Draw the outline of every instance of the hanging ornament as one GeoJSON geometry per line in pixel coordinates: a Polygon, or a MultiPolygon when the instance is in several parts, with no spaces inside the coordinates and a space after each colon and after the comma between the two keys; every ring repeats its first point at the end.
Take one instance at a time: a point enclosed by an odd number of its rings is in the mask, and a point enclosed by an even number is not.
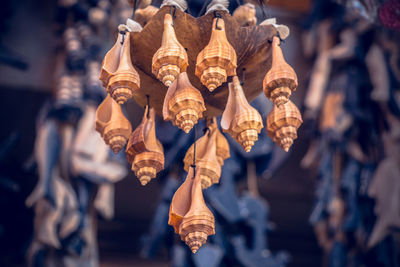
{"type": "Polygon", "coordinates": [[[240,6],[233,12],[233,16],[242,27],[251,26],[252,26],[256,25],[257,21],[256,14],[256,10],[254,5],[250,3],[246,3],[246,4],[240,6]]]}
{"type": "Polygon", "coordinates": [[[117,70],[122,49],[122,40],[123,36],[120,32],[116,41],[114,45],[106,54],[103,60],[100,73],[99,78],[101,81],[104,88],[107,88],[109,80],[113,73],[117,70]]]}
{"type": "Polygon", "coordinates": [[[156,139],[155,124],[155,112],[153,108],[149,110],[148,106],[146,106],[145,112],[141,123],[130,136],[126,151],[127,160],[132,164],[132,170],[133,170],[143,186],[147,184],[151,179],[155,178],[157,173],[164,169],[164,154],[162,144],[156,139]]]}
{"type": "Polygon", "coordinates": [[[191,191],[191,203],[189,211],[185,215],[182,220],[182,222],[179,226],[179,233],[181,240],[185,242],[189,247],[191,249],[192,253],[196,253],[199,248],[204,244],[205,244],[209,235],[215,235],[215,220],[213,215],[206,205],[203,197],[200,179],[199,176],[195,176],[191,191]]]}
{"type": "Polygon", "coordinates": [[[215,131],[216,133],[216,153],[219,164],[222,166],[224,165],[224,160],[230,157],[230,153],[229,144],[226,138],[225,137],[219,130],[217,122],[216,117],[213,117],[213,118],[209,124],[208,125],[209,130],[210,128],[210,132],[212,135],[215,131]]]}
{"type": "Polygon", "coordinates": [[[164,18],[164,30],[162,38],[162,42],[161,46],[154,55],[152,61],[152,72],[165,86],[169,87],[172,83],[178,76],[180,72],[185,72],[188,65],[188,59],[186,51],[182,45],[177,40],[173,26],[172,16],[170,14],[166,14],[164,18]]]}
{"type": "Polygon", "coordinates": [[[188,76],[186,72],[181,72],[177,78],[169,88],[165,97],[164,101],[163,110],[163,114],[164,120],[170,120],[177,126],[181,129],[188,133],[198,121],[198,119],[203,118],[203,112],[206,110],[203,98],[201,94],[190,82],[188,76]]]}
{"type": "Polygon", "coordinates": [[[236,53],[234,49],[230,44],[227,39],[225,31],[225,23],[222,18],[216,17],[213,21],[211,37],[207,46],[198,54],[195,72],[196,76],[200,79],[201,83],[207,87],[211,92],[221,85],[222,83],[227,81],[227,77],[236,75],[237,59],[236,53]]]}
{"type": "Polygon", "coordinates": [[[113,152],[116,154],[124,147],[128,140],[129,136],[132,131],[130,122],[126,118],[122,111],[121,106],[117,103],[108,95],[107,95],[103,102],[99,106],[96,112],[96,131],[100,133],[106,144],[109,145],[113,152]]]}
{"type": "Polygon", "coordinates": [[[282,51],[280,47],[280,41],[279,37],[275,36],[272,42],[272,65],[270,69],[265,76],[263,83],[263,89],[266,97],[273,101],[275,105],[280,106],[288,101],[292,91],[295,91],[298,85],[297,76],[292,67],[287,64],[283,56],[282,51]]]}
{"type": "Polygon", "coordinates": [[[221,125],[223,131],[227,132],[243,147],[246,152],[249,152],[254,144],[254,142],[258,140],[258,135],[263,127],[262,118],[256,109],[249,105],[243,91],[237,76],[234,76],[231,83],[229,83],[229,95],[227,104],[222,116],[221,125]]]}
{"type": "Polygon", "coordinates": [[[137,72],[134,68],[131,61],[130,50],[130,33],[126,31],[118,67],[116,71],[110,76],[108,83],[107,90],[110,95],[120,104],[124,104],[128,99],[132,98],[134,92],[139,89],[140,85],[140,80],[139,76],[137,72]]]}
{"type": "Polygon", "coordinates": [[[303,122],[301,115],[297,107],[290,100],[285,103],[279,106],[274,105],[274,106],[267,118],[267,133],[269,137],[273,139],[273,141],[279,145],[287,152],[293,143],[293,140],[297,138],[297,130],[303,122]]]}

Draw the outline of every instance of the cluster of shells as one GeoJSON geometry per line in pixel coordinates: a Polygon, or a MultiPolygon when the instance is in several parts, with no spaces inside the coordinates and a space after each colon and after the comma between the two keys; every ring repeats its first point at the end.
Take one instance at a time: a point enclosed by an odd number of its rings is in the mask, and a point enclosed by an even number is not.
{"type": "MultiPolygon", "coordinates": [[[[141,184],[145,185],[164,168],[164,156],[162,144],[157,140],[155,132],[155,110],[146,106],[141,124],[132,132],[131,126],[121,109],[121,105],[131,98],[140,87],[140,78],[132,63],[130,53],[130,31],[140,31],[141,27],[130,21],[126,27],[122,29],[115,44],[105,56],[101,68],[100,79],[108,94],[96,111],[96,129],[116,154],[127,144],[126,156],[141,184]]],[[[205,204],[202,190],[219,182],[222,164],[230,156],[228,142],[219,130],[216,118],[207,121],[207,131],[188,150],[184,159],[184,168],[188,173],[186,180],[175,193],[170,207],[169,222],[194,253],[206,242],[208,236],[215,233],[215,221],[213,215],[205,204]]],[[[264,124],[260,113],[248,103],[239,79],[236,75],[237,57],[235,50],[229,42],[225,30],[225,21],[219,17],[213,19],[210,41],[197,56],[195,74],[203,85],[211,92],[227,81],[228,77],[232,77],[229,87],[229,97],[221,119],[221,127],[248,152],[252,149],[264,124]]],[[[165,13],[161,46],[152,57],[152,74],[168,88],[164,100],[162,112],[164,120],[168,120],[188,134],[202,117],[206,107],[201,91],[193,86],[186,71],[188,66],[188,56],[184,47],[179,43],[174,28],[172,16],[165,13]]],[[[280,38],[274,37],[271,45],[272,55],[272,66],[265,76],[263,83],[263,89],[266,97],[275,104],[267,119],[267,134],[287,152],[297,137],[297,130],[302,122],[299,109],[288,99],[298,84],[295,72],[285,61],[280,46],[280,38]]],[[[246,4],[236,11],[234,15],[243,26],[256,24],[254,6],[246,4]]],[[[136,11],[144,26],[159,9],[146,7],[136,11]]]]}

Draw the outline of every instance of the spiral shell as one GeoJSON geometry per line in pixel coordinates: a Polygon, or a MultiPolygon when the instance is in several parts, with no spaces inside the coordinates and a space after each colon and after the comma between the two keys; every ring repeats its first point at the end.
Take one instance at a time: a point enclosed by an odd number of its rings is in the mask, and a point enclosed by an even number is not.
{"type": "Polygon", "coordinates": [[[164,29],[161,46],[154,55],[152,61],[152,72],[165,86],[169,87],[172,83],[178,76],[180,72],[185,72],[188,65],[188,59],[186,51],[183,47],[178,41],[176,37],[174,29],[172,25],[172,18],[170,14],[166,14],[164,18],[164,29]]]}
{"type": "Polygon", "coordinates": [[[126,119],[122,111],[121,106],[117,103],[108,95],[107,95],[103,102],[99,106],[96,112],[96,130],[100,133],[104,140],[107,145],[109,145],[113,152],[116,154],[126,145],[127,141],[132,130],[130,122],[126,119]]]}
{"type": "Polygon", "coordinates": [[[212,28],[211,38],[207,46],[198,54],[195,72],[196,76],[200,79],[201,83],[207,87],[211,92],[218,87],[224,82],[226,82],[228,76],[236,75],[237,57],[235,50],[230,44],[227,39],[225,31],[225,24],[223,18],[214,18],[212,28]],[[217,26],[217,20],[218,22],[218,29],[217,26]]]}
{"type": "Polygon", "coordinates": [[[132,164],[132,169],[142,185],[145,186],[151,179],[155,178],[157,173],[164,169],[164,155],[160,153],[156,152],[143,152],[134,157],[132,164]]]}
{"type": "Polygon", "coordinates": [[[280,39],[275,36],[272,42],[272,65],[270,69],[265,76],[263,83],[263,89],[266,96],[268,98],[276,105],[279,106],[287,102],[292,92],[295,91],[298,85],[297,75],[296,74],[291,66],[287,64],[283,56],[282,51],[280,47],[280,39]]]}
{"type": "Polygon", "coordinates": [[[275,105],[267,118],[267,132],[268,136],[272,138],[274,142],[280,145],[287,153],[293,142],[293,140],[297,138],[297,130],[303,122],[299,110],[290,100],[280,106],[275,105]]]}
{"type": "Polygon", "coordinates": [[[130,52],[130,43],[129,32],[126,32],[125,40],[122,48],[122,52],[117,70],[113,73],[109,79],[108,83],[107,90],[112,97],[120,104],[124,104],[128,99],[132,98],[133,92],[139,89],[140,85],[140,80],[139,76],[137,72],[134,68],[131,61],[130,52]]]}
{"type": "Polygon", "coordinates": [[[258,135],[263,127],[262,119],[258,111],[249,105],[241,87],[238,77],[234,75],[232,83],[229,83],[229,96],[227,105],[222,116],[221,125],[224,131],[228,132],[244,149],[248,153],[254,144],[258,139],[258,135]]]}
{"type": "Polygon", "coordinates": [[[198,119],[202,118],[205,110],[205,106],[203,98],[200,92],[196,88],[192,86],[190,82],[186,72],[182,72],[174,82],[169,88],[165,98],[164,103],[163,110],[164,120],[172,120],[173,123],[181,129],[188,133],[198,121],[198,119]]]}

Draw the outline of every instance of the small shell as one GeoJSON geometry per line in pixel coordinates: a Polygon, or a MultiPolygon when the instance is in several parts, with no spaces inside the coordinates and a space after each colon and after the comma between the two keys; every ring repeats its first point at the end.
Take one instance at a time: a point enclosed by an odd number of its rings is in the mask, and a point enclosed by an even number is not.
{"type": "Polygon", "coordinates": [[[293,140],[297,138],[297,130],[303,122],[299,110],[290,100],[280,106],[275,105],[267,118],[267,132],[268,136],[272,138],[274,142],[281,146],[287,153],[289,149],[292,144],[293,144],[293,140]]]}
{"type": "Polygon", "coordinates": [[[203,98],[200,92],[196,88],[192,86],[190,82],[186,72],[182,72],[174,82],[169,88],[164,101],[164,105],[163,110],[164,120],[170,120],[177,126],[181,129],[188,133],[198,121],[198,119],[202,118],[205,107],[203,98]]]}
{"type": "Polygon", "coordinates": [[[227,39],[225,31],[225,24],[223,18],[214,18],[212,28],[211,38],[207,46],[198,54],[195,73],[200,80],[202,84],[206,86],[211,92],[218,87],[224,82],[226,82],[228,76],[236,75],[237,59],[236,53],[234,49],[230,44],[227,39]],[[216,28],[217,24],[218,20],[218,29],[216,28]]]}
{"type": "Polygon", "coordinates": [[[229,83],[229,96],[227,105],[222,116],[221,125],[224,131],[228,132],[244,149],[248,153],[254,144],[258,139],[258,135],[263,127],[262,118],[256,109],[249,105],[243,91],[237,76],[233,76],[233,83],[229,83]]]}
{"type": "Polygon", "coordinates": [[[116,155],[119,151],[123,148],[127,142],[129,136],[132,131],[130,122],[126,119],[122,111],[121,106],[116,103],[108,94],[105,99],[99,106],[96,112],[96,130],[100,133],[104,140],[106,144],[110,146],[112,150],[116,155]]]}
{"type": "Polygon", "coordinates": [[[169,87],[172,83],[178,76],[180,72],[185,72],[188,65],[188,59],[186,51],[183,47],[178,41],[176,37],[174,29],[172,25],[172,18],[170,14],[166,14],[164,18],[164,29],[161,46],[154,55],[152,61],[152,72],[165,86],[169,87]]]}
{"type": "Polygon", "coordinates": [[[199,176],[196,176],[192,185],[191,200],[190,208],[183,218],[179,226],[179,233],[182,241],[184,241],[189,247],[193,253],[196,253],[199,248],[206,243],[208,236],[215,234],[215,220],[213,215],[206,205],[203,197],[200,180],[199,176]]]}
{"type": "Polygon", "coordinates": [[[252,26],[256,25],[257,21],[256,14],[256,10],[254,5],[250,3],[246,3],[246,4],[240,6],[234,11],[233,16],[242,27],[251,26],[252,26]]]}
{"type": "Polygon", "coordinates": [[[160,142],[156,139],[155,126],[155,112],[153,108],[149,111],[147,106],[141,123],[130,136],[126,151],[127,160],[132,164],[132,168],[142,185],[146,185],[150,180],[156,177],[156,174],[164,168],[164,159],[163,148],[160,142]]]}
{"type": "Polygon", "coordinates": [[[298,85],[297,75],[296,74],[291,66],[287,64],[283,56],[282,51],[280,47],[280,42],[279,38],[275,36],[272,43],[272,65],[270,69],[265,76],[263,83],[263,89],[266,97],[273,101],[275,105],[280,106],[288,101],[292,91],[295,91],[298,85]]]}
{"type": "Polygon", "coordinates": [[[131,61],[130,52],[130,33],[126,32],[125,40],[122,48],[122,52],[117,70],[113,73],[109,79],[108,83],[107,90],[112,97],[120,104],[124,104],[128,99],[132,98],[133,92],[139,89],[140,85],[140,80],[139,76],[137,72],[134,68],[131,61]]]}

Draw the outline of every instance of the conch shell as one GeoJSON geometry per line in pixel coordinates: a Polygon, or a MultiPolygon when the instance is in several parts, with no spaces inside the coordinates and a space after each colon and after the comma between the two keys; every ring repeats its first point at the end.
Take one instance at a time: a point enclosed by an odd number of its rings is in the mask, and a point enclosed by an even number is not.
{"type": "Polygon", "coordinates": [[[227,81],[227,77],[236,75],[237,61],[237,56],[235,51],[228,41],[225,32],[225,24],[223,18],[214,18],[212,28],[211,38],[207,46],[198,54],[195,72],[196,76],[200,79],[201,83],[207,87],[211,92],[222,84],[222,83],[227,81]]]}
{"type": "Polygon", "coordinates": [[[229,83],[229,95],[227,104],[222,116],[221,125],[223,131],[227,132],[243,147],[246,152],[249,152],[254,144],[254,142],[258,140],[258,135],[263,127],[263,124],[261,116],[256,109],[249,105],[243,91],[237,76],[233,76],[233,83],[229,83]]]}
{"type": "Polygon", "coordinates": [[[112,150],[115,154],[119,152],[126,144],[130,134],[132,130],[130,122],[128,121],[122,111],[121,106],[117,103],[108,95],[107,95],[103,102],[99,106],[96,112],[96,131],[100,133],[106,144],[109,145],[112,150]]]}
{"type": "Polygon", "coordinates": [[[181,129],[188,133],[198,121],[198,119],[202,118],[205,110],[205,106],[203,98],[201,94],[190,82],[188,76],[186,72],[181,72],[178,77],[169,88],[167,92],[166,96],[164,100],[163,110],[163,114],[164,120],[170,120],[177,126],[181,129]]]}
{"type": "Polygon", "coordinates": [[[297,76],[292,67],[287,64],[283,56],[282,51],[280,47],[280,39],[275,36],[272,42],[272,65],[270,69],[265,76],[263,83],[263,89],[266,96],[268,98],[276,105],[279,106],[287,102],[292,92],[296,90],[298,83],[297,76]]]}
{"type": "Polygon", "coordinates": [[[272,138],[274,142],[281,146],[287,153],[289,149],[292,144],[293,144],[293,140],[297,138],[297,130],[303,122],[301,115],[297,107],[290,100],[280,106],[275,105],[267,118],[267,132],[268,136],[272,138]]]}
{"type": "Polygon", "coordinates": [[[172,25],[173,22],[170,14],[166,14],[164,18],[164,29],[161,46],[154,55],[152,61],[152,72],[165,86],[169,87],[172,83],[178,76],[180,72],[185,72],[188,65],[188,59],[186,51],[182,45],[178,41],[176,37],[174,29],[172,25]]]}

